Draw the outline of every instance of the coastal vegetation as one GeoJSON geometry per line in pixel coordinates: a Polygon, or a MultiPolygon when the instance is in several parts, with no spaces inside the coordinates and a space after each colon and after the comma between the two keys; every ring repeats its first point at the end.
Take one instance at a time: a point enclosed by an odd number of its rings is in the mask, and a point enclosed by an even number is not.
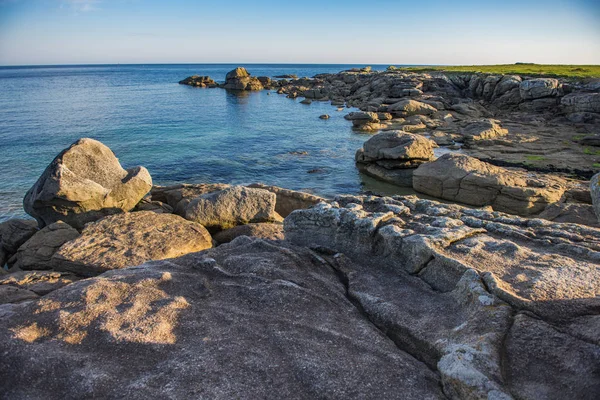
{"type": "Polygon", "coordinates": [[[485,65],[457,66],[430,66],[408,67],[400,67],[390,66],[388,70],[396,70],[412,72],[432,72],[436,71],[441,72],[472,73],[499,74],[511,74],[533,76],[553,77],[576,78],[600,78],[600,65],[557,65],[524,63],[517,63],[515,64],[485,65]]]}

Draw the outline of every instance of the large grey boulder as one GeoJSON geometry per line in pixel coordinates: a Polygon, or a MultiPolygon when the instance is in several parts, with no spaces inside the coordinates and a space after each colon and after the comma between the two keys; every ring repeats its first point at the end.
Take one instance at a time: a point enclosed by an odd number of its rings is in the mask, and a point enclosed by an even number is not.
{"type": "Polygon", "coordinates": [[[559,95],[560,83],[556,78],[535,78],[522,81],[520,84],[520,95],[523,100],[532,100],[546,97],[557,96],[559,95]]]}
{"type": "Polygon", "coordinates": [[[433,150],[436,146],[434,142],[422,136],[401,131],[386,131],[373,136],[364,143],[363,147],[356,153],[356,161],[363,162],[372,162],[382,160],[395,160],[402,161],[417,160],[428,161],[434,158],[433,150]]]}
{"type": "Polygon", "coordinates": [[[590,181],[590,190],[592,201],[593,206],[597,217],[600,222],[600,173],[593,175],[590,181]]]}
{"type": "Polygon", "coordinates": [[[39,301],[13,307],[0,321],[0,394],[15,400],[36,398],[55,399],[87,397],[92,390],[96,397],[138,399],[159,398],[266,399],[351,398],[406,399],[446,399],[437,374],[396,344],[361,313],[347,296],[347,288],[327,261],[308,249],[239,237],[235,242],[204,252],[106,273],[99,277],[79,281],[49,294],[39,301]]]}
{"type": "Polygon", "coordinates": [[[26,242],[20,247],[9,263],[11,267],[15,267],[21,270],[44,270],[52,268],[52,257],[57,250],[65,243],[76,238],[80,235],[78,231],[62,221],[58,221],[49,225],[37,232],[26,242]]]}
{"type": "Polygon", "coordinates": [[[553,203],[548,205],[544,211],[540,213],[538,217],[556,222],[571,223],[586,225],[594,227],[600,227],[600,222],[596,215],[593,205],[581,203],[553,203]]]}
{"type": "Polygon", "coordinates": [[[315,205],[325,200],[323,197],[304,192],[291,190],[275,186],[262,184],[263,183],[256,183],[248,185],[249,188],[255,188],[267,190],[275,194],[276,196],[276,202],[275,209],[276,213],[283,217],[287,217],[291,212],[297,209],[305,209],[315,205]]]}
{"type": "Polygon", "coordinates": [[[410,99],[405,99],[391,105],[387,107],[387,112],[389,112],[396,116],[404,117],[414,115],[428,115],[432,114],[438,110],[436,108],[426,103],[410,99]]]}
{"type": "Polygon", "coordinates": [[[226,184],[212,183],[207,184],[180,184],[169,186],[156,186],[151,189],[151,197],[152,201],[159,201],[167,204],[173,208],[173,212],[181,216],[185,213],[185,209],[191,200],[204,194],[221,190],[231,187],[231,185],[226,184]]]}
{"type": "Polygon", "coordinates": [[[355,156],[355,160],[360,171],[383,181],[406,187],[412,187],[412,179],[413,171],[421,164],[433,159],[434,155],[433,149],[438,146],[433,141],[420,135],[399,131],[387,131],[375,135],[365,142],[362,148],[358,150],[355,156]]]}
{"type": "Polygon", "coordinates": [[[521,215],[529,215],[541,212],[550,204],[560,200],[566,188],[562,179],[541,176],[537,177],[521,172],[508,170],[482,162],[475,158],[455,153],[447,153],[433,162],[424,164],[418,167],[413,176],[413,186],[416,191],[435,197],[471,205],[480,206],[490,205],[496,210],[521,215]]]}
{"type": "Polygon", "coordinates": [[[87,224],[79,237],[64,244],[52,257],[52,264],[55,270],[71,272],[83,276],[93,276],[109,270],[134,266],[149,261],[177,257],[188,253],[200,251],[212,247],[212,238],[205,228],[200,224],[188,221],[179,216],[171,214],[160,214],[149,211],[140,211],[109,216],[95,222],[87,224]]]}
{"type": "Polygon", "coordinates": [[[147,170],[143,167],[137,167],[126,170],[122,168],[118,160],[108,147],[96,140],[85,138],[79,140],[63,151],[52,161],[24,198],[24,211],[36,218],[41,228],[57,221],[63,221],[80,230],[88,222],[96,220],[104,216],[131,210],[152,187],[152,180],[147,170]]]}
{"type": "Polygon", "coordinates": [[[343,117],[346,119],[352,121],[354,128],[359,130],[368,131],[374,131],[379,130],[382,126],[380,123],[379,115],[375,112],[358,111],[356,112],[352,112],[343,117]]]}
{"type": "Polygon", "coordinates": [[[568,112],[577,113],[600,113],[600,93],[580,93],[576,92],[564,96],[561,100],[561,104],[566,108],[568,112]]]}
{"type": "Polygon", "coordinates": [[[487,140],[508,135],[508,130],[501,127],[499,120],[489,119],[479,119],[481,120],[472,121],[467,124],[461,129],[461,133],[467,143],[472,141],[487,140]]]}
{"type": "Polygon", "coordinates": [[[275,212],[276,198],[275,194],[266,190],[239,186],[235,186],[224,190],[208,193],[200,196],[191,201],[186,208],[184,216],[187,220],[198,222],[210,230],[215,231],[231,228],[235,226],[250,223],[281,221],[281,217],[275,212]]]}

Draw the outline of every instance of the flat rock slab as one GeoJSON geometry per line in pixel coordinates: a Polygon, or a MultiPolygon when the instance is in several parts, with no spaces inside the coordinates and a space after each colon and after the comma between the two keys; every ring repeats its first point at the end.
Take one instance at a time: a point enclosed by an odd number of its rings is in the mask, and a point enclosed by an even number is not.
{"type": "Polygon", "coordinates": [[[108,272],[99,277],[80,281],[58,290],[31,304],[12,306],[0,321],[0,392],[10,399],[46,398],[55,399],[86,397],[92,391],[97,397],[142,399],[170,397],[274,399],[330,398],[445,399],[437,375],[421,362],[400,349],[368,320],[346,297],[346,289],[332,268],[317,255],[308,250],[281,244],[277,245],[258,239],[239,238],[233,242],[205,252],[167,261],[158,261],[127,269],[108,272]]]}
{"type": "Polygon", "coordinates": [[[548,205],[559,201],[566,189],[566,183],[559,178],[551,177],[534,177],[524,172],[512,171],[486,163],[482,162],[475,158],[449,152],[431,163],[422,164],[413,174],[413,186],[416,191],[427,194],[434,197],[476,206],[485,206],[490,205],[496,210],[521,215],[531,215],[543,211],[548,205]]]}
{"type": "Polygon", "coordinates": [[[147,261],[177,257],[188,253],[200,251],[212,247],[212,238],[206,229],[200,224],[186,220],[176,215],[170,214],[160,214],[149,211],[140,211],[106,217],[96,222],[86,225],[80,237],[64,244],[53,256],[52,261],[55,270],[71,272],[83,276],[93,276],[109,270],[123,268],[140,264],[147,261]]]}
{"type": "Polygon", "coordinates": [[[19,271],[2,277],[0,280],[0,285],[6,285],[31,291],[41,296],[45,295],[55,290],[81,279],[72,273],[55,271],[19,271]]]}
{"type": "MultiPolygon", "coordinates": [[[[0,305],[5,304],[26,302],[27,301],[37,299],[39,296],[35,293],[29,290],[17,287],[10,285],[0,285],[0,305]]],[[[0,314],[1,317],[1,311],[0,314]]]]}
{"type": "Polygon", "coordinates": [[[263,239],[280,240],[284,240],[283,224],[277,223],[250,223],[252,224],[241,225],[219,232],[213,236],[215,240],[220,243],[228,243],[240,236],[245,236],[261,238],[263,239]]]}

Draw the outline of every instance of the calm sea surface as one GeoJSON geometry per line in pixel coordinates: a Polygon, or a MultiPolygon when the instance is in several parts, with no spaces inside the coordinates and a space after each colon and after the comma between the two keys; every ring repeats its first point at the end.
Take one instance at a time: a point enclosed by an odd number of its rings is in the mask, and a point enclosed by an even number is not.
{"type": "MultiPolygon", "coordinates": [[[[149,169],[155,184],[218,182],[241,184],[260,182],[329,196],[341,193],[356,193],[362,190],[390,191],[389,187],[382,186],[358,174],[353,161],[354,153],[368,137],[351,131],[351,123],[342,118],[349,110],[339,112],[328,103],[314,102],[308,106],[271,91],[237,94],[220,89],[201,89],[177,84],[179,80],[194,74],[207,75],[220,82],[235,65],[187,65],[129,65],[30,67],[0,67],[0,220],[23,215],[22,198],[46,167],[59,152],[81,137],[90,137],[101,141],[112,149],[125,168],[142,165],[149,169]],[[320,120],[319,115],[327,113],[332,117],[328,120],[320,120]],[[308,155],[295,155],[291,152],[308,152],[308,155]]],[[[336,72],[356,66],[350,65],[268,65],[250,64],[245,66],[255,76],[272,76],[291,73],[310,77],[318,73],[336,72]]],[[[387,66],[373,66],[384,70],[387,66]]]]}

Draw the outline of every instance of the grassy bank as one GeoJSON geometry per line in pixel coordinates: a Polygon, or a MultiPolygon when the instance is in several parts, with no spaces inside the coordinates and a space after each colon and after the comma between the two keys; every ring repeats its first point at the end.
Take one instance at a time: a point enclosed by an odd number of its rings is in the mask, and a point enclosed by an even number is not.
{"type": "Polygon", "coordinates": [[[505,65],[485,65],[463,66],[448,66],[426,67],[405,67],[407,68],[390,67],[390,69],[415,72],[430,72],[434,71],[455,72],[477,72],[491,74],[512,74],[533,76],[556,77],[587,78],[600,78],[600,65],[555,65],[533,64],[507,64],[505,65]]]}

